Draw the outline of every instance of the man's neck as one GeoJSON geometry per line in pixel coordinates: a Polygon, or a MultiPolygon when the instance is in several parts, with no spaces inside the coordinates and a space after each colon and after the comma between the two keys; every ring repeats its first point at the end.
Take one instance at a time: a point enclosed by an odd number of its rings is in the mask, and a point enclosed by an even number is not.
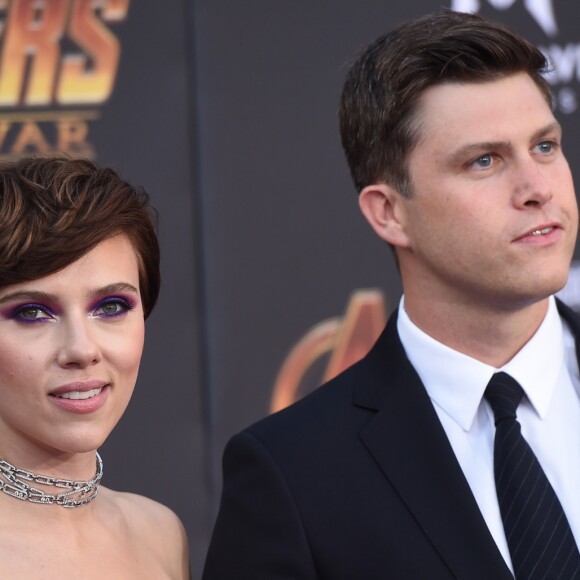
{"type": "Polygon", "coordinates": [[[548,299],[522,305],[515,305],[510,308],[491,305],[445,301],[432,296],[427,300],[410,293],[405,293],[405,309],[412,322],[431,337],[447,346],[492,366],[499,368],[512,359],[534,334],[547,314],[548,299]]]}

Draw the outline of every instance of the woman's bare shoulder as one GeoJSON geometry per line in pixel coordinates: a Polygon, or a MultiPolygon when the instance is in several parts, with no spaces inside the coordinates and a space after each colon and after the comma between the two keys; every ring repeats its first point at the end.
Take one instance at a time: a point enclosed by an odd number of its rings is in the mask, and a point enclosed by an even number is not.
{"type": "Polygon", "coordinates": [[[134,541],[139,543],[143,548],[152,552],[172,570],[171,577],[188,579],[189,575],[189,564],[187,536],[181,520],[171,509],[156,501],[140,495],[124,492],[117,492],[103,487],[102,491],[108,504],[122,516],[128,529],[128,532],[134,541]]]}
{"type": "Polygon", "coordinates": [[[128,520],[135,521],[141,525],[155,525],[165,524],[173,528],[182,528],[181,523],[178,517],[171,509],[160,503],[144,496],[126,492],[117,492],[103,487],[102,491],[110,502],[126,516],[128,520]]]}

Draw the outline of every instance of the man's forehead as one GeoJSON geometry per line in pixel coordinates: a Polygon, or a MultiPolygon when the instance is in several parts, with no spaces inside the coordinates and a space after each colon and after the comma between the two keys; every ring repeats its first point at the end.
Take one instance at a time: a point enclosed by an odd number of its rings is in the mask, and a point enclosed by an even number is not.
{"type": "Polygon", "coordinates": [[[501,134],[503,129],[509,125],[524,124],[531,135],[552,124],[557,124],[550,107],[545,98],[544,94],[530,76],[525,73],[516,74],[482,82],[446,82],[428,87],[419,98],[413,117],[413,128],[420,141],[435,133],[454,131],[459,134],[477,129],[478,133],[475,140],[503,140],[507,137],[501,134]],[[517,114],[520,118],[527,110],[531,113],[529,117],[516,119],[517,114]]]}

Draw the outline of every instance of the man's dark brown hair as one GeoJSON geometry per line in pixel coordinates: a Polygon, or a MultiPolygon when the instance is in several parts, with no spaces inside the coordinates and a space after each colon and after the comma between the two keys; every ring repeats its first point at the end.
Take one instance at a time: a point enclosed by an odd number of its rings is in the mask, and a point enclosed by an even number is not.
{"type": "Polygon", "coordinates": [[[542,75],[547,69],[548,62],[542,52],[527,41],[502,25],[473,14],[442,11],[407,22],[370,44],[350,69],[343,88],[339,114],[342,143],[357,191],[374,183],[385,182],[407,197],[412,193],[407,164],[408,155],[420,138],[420,127],[417,121],[420,97],[427,88],[444,83],[468,83],[492,81],[516,73],[527,73],[538,86],[551,107],[551,94],[549,85],[542,75]]]}

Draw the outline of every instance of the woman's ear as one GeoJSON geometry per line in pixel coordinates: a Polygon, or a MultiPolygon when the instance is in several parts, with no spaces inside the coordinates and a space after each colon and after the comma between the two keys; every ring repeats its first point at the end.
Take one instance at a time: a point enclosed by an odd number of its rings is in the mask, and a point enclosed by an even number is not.
{"type": "Polygon", "coordinates": [[[393,246],[398,247],[408,247],[410,242],[406,229],[406,204],[408,200],[392,187],[386,184],[382,183],[367,186],[359,193],[359,205],[363,214],[379,237],[393,246]]]}

